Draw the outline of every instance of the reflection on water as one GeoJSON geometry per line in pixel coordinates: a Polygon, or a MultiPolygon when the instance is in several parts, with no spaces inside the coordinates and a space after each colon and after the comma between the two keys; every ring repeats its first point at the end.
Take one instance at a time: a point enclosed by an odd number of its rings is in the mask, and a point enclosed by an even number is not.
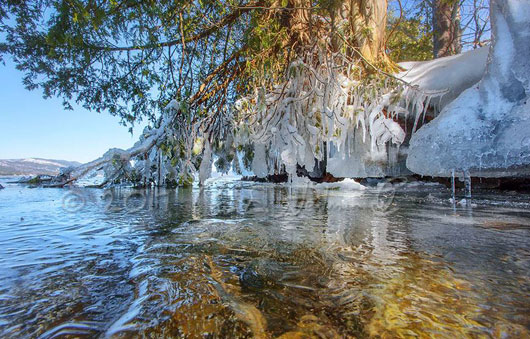
{"type": "Polygon", "coordinates": [[[510,197],[488,193],[476,196],[477,206],[453,208],[447,201],[448,192],[438,185],[411,185],[398,187],[394,196],[376,189],[356,190],[313,189],[239,182],[215,182],[203,189],[158,190],[33,189],[10,185],[0,192],[0,337],[54,337],[62,336],[233,337],[281,338],[392,337],[521,337],[529,335],[530,319],[530,204],[527,196],[510,197]]]}

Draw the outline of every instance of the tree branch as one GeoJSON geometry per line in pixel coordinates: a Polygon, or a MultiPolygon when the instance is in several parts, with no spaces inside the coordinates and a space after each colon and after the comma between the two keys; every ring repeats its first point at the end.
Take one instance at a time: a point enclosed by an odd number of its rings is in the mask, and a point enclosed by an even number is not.
{"type": "Polygon", "coordinates": [[[140,50],[165,47],[184,44],[202,39],[210,35],[225,26],[233,22],[243,14],[254,9],[256,4],[260,2],[253,2],[246,6],[237,7],[234,11],[221,19],[217,22],[209,26],[200,32],[188,38],[181,37],[173,40],[148,44],[139,46],[125,46],[119,47],[101,46],[86,44],[86,47],[97,50],[102,50],[112,52],[127,51],[140,50]]]}

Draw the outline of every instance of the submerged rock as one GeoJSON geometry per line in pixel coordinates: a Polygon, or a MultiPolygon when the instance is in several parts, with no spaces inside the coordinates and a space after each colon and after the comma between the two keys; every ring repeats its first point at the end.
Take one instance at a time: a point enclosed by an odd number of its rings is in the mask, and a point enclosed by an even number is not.
{"type": "Polygon", "coordinates": [[[244,267],[239,276],[240,283],[242,287],[252,290],[259,290],[268,286],[272,286],[276,285],[282,276],[283,269],[280,264],[273,260],[261,258],[263,259],[254,260],[244,267]]]}
{"type": "Polygon", "coordinates": [[[411,171],[422,175],[449,176],[453,170],[460,171],[467,171],[474,176],[494,177],[517,176],[530,176],[530,44],[528,40],[530,33],[530,2],[514,0],[498,0],[491,3],[491,11],[493,34],[493,44],[490,49],[486,71],[481,81],[461,94],[457,99],[445,107],[438,117],[424,126],[412,136],[408,153],[407,166],[411,171]]]}

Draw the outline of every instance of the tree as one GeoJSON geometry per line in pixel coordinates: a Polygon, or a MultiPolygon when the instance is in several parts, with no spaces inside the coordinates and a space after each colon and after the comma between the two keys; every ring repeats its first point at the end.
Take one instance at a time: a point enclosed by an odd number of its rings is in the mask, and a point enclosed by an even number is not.
{"type": "Polygon", "coordinates": [[[152,122],[152,128],[146,131],[137,145],[128,151],[112,150],[103,157],[76,170],[59,184],[66,184],[93,169],[104,168],[109,182],[125,177],[149,183],[189,183],[195,170],[201,162],[212,162],[214,153],[222,170],[227,170],[241,151],[246,163],[267,163],[267,173],[286,171],[292,174],[293,163],[310,167],[326,154],[332,140],[338,145],[350,142],[361,127],[369,135],[372,149],[383,151],[386,143],[400,143],[402,131],[395,121],[400,111],[392,104],[404,89],[404,84],[389,75],[398,69],[388,57],[385,50],[386,0],[322,0],[315,2],[304,0],[257,0],[241,2],[231,0],[173,1],[133,1],[63,0],[21,1],[7,0],[0,5],[2,41],[0,45],[0,56],[10,55],[25,74],[24,83],[30,89],[41,88],[45,96],[61,96],[67,109],[73,100],[90,109],[120,116],[125,125],[147,118],[152,122]],[[131,168],[130,157],[136,157],[136,165],[131,168]]]}

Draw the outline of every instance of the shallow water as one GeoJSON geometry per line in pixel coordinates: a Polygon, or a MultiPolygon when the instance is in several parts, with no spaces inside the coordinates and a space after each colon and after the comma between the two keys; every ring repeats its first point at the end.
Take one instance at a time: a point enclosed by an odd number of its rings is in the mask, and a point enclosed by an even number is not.
{"type": "Polygon", "coordinates": [[[0,337],[85,337],[105,336],[128,337],[256,337],[260,338],[345,337],[528,337],[530,321],[530,201],[527,195],[492,192],[477,192],[472,205],[452,206],[448,200],[450,194],[444,187],[430,184],[387,185],[364,190],[346,189],[320,189],[230,181],[213,182],[204,189],[154,190],[43,189],[8,185],[0,178],[6,189],[0,191],[0,337]]]}

